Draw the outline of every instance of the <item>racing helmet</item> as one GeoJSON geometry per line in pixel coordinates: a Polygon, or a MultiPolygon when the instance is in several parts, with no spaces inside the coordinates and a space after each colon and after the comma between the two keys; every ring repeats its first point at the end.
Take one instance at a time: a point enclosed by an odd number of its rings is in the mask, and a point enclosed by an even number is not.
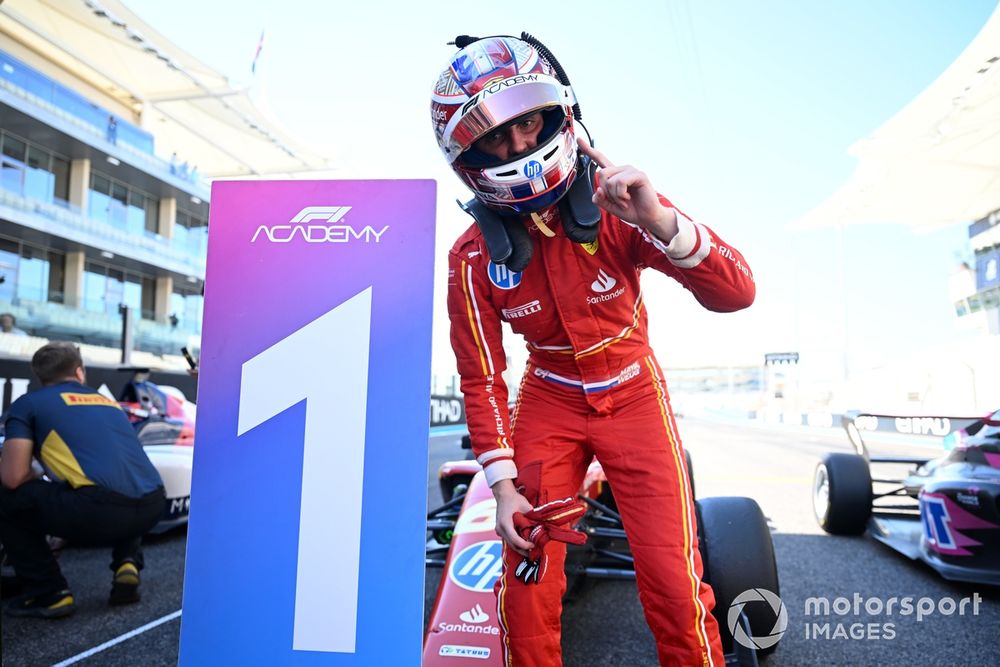
{"type": "Polygon", "coordinates": [[[542,210],[554,204],[566,193],[576,176],[577,148],[573,119],[573,106],[576,102],[572,89],[542,52],[544,48],[514,37],[497,36],[484,38],[466,45],[453,55],[434,86],[431,107],[432,122],[439,147],[452,168],[485,206],[505,215],[524,215],[542,210]],[[533,149],[504,161],[474,147],[477,140],[535,111],[542,113],[542,126],[533,149]]]}

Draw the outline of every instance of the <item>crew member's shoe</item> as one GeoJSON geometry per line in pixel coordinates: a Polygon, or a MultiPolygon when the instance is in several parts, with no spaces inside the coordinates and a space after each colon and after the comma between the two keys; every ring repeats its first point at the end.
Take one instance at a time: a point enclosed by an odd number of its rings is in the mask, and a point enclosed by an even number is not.
{"type": "Polygon", "coordinates": [[[132,561],[127,561],[118,566],[115,572],[109,602],[112,605],[128,604],[140,601],[139,586],[140,580],[138,567],[132,561]]]}
{"type": "Polygon", "coordinates": [[[74,612],[76,608],[72,593],[67,589],[40,595],[22,595],[11,600],[4,606],[4,610],[7,615],[16,617],[57,618],[68,616],[74,612]]]}

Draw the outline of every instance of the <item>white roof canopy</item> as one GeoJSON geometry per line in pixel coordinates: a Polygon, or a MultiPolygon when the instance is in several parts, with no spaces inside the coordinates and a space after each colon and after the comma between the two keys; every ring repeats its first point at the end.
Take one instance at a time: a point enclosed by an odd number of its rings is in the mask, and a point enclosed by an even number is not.
{"type": "Polygon", "coordinates": [[[849,152],[859,158],[857,169],[847,182],[819,206],[792,224],[793,228],[802,229],[844,224],[895,223],[926,229],[977,220],[1000,208],[1000,11],[999,7],[967,48],[944,73],[921,94],[867,138],[853,145],[849,152]]]}
{"type": "Polygon", "coordinates": [[[5,33],[142,115],[142,125],[154,134],[160,155],[174,151],[207,177],[285,174],[329,168],[328,160],[294,141],[254,105],[246,89],[235,89],[226,77],[191,56],[140,19],[119,0],[7,0],[0,5],[5,33]]]}

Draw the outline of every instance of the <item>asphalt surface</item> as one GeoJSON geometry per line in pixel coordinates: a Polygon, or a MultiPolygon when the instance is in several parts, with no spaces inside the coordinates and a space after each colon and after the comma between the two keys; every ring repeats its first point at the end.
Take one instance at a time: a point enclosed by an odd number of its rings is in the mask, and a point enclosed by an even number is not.
{"type": "MultiPolygon", "coordinates": [[[[913,563],[868,538],[842,538],[823,535],[813,520],[810,503],[812,471],[821,452],[847,449],[843,432],[764,427],[686,419],[680,421],[681,435],[694,460],[697,496],[746,495],[756,499],[769,519],[778,562],[782,599],[788,612],[788,627],[776,652],[762,662],[769,667],[809,665],[1000,665],[996,628],[1000,626],[1000,589],[947,583],[922,564],[913,563]],[[929,598],[936,606],[942,599],[960,600],[980,596],[976,615],[968,603],[964,615],[935,613],[923,617],[867,613],[864,602],[897,597],[929,598]],[[805,600],[810,597],[854,599],[856,594],[862,601],[859,614],[805,616],[805,600]],[[813,623],[828,624],[827,637],[815,637],[813,623]]],[[[105,603],[110,584],[107,550],[68,547],[59,558],[76,596],[77,614],[55,621],[3,618],[2,665],[17,666],[52,665],[70,659],[153,622],[162,623],[74,663],[82,665],[176,665],[180,623],[173,615],[180,609],[186,532],[181,530],[147,541],[141,603],[124,608],[111,608],[105,603]]],[[[618,581],[591,582],[565,607],[563,619],[564,662],[567,667],[656,666],[652,637],[644,622],[634,583],[618,581]]],[[[442,461],[463,456],[458,436],[432,437],[427,500],[433,506],[440,499],[435,470],[442,461]]],[[[934,454],[934,450],[905,448],[894,444],[873,446],[873,454],[934,454]]],[[[426,613],[433,599],[441,572],[428,569],[425,588],[426,613]]]]}

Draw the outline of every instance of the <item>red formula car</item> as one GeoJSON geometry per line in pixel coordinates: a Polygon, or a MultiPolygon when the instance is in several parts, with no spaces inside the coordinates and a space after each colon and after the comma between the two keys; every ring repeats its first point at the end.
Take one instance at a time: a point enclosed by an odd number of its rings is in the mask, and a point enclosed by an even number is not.
{"type": "MultiPolygon", "coordinates": [[[[495,501],[477,462],[466,460],[443,463],[439,475],[444,504],[428,513],[427,567],[444,568],[425,637],[422,665],[426,667],[500,666],[500,638],[493,587],[502,571],[501,543],[495,532],[495,501]]],[[[704,580],[713,586],[717,603],[714,612],[719,623],[728,665],[757,665],[756,651],[745,638],[769,636],[776,624],[772,611],[747,604],[736,619],[739,642],[734,642],[728,617],[732,601],[744,591],[763,588],[779,594],[777,571],[769,528],[757,503],[747,497],[704,498],[696,502],[700,547],[705,565],[704,580]]],[[[581,577],[635,579],[627,538],[615,505],[614,494],[597,460],[591,464],[579,494],[589,510],[576,527],[588,535],[587,544],[569,547],[565,563],[570,591],[581,577]]],[[[777,640],[761,650],[768,653],[777,647],[777,640]]],[[[689,479],[693,480],[691,462],[688,457],[689,479]]]]}

